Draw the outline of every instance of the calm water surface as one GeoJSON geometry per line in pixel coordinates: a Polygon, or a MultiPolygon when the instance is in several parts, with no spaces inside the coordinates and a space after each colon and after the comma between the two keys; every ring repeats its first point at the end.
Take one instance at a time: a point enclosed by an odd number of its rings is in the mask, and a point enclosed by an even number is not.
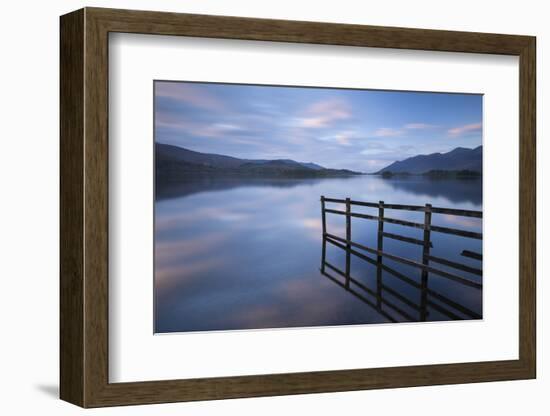
{"type": "MultiPolygon", "coordinates": [[[[418,289],[384,272],[382,281],[398,295],[387,294],[386,299],[399,310],[382,303],[382,313],[320,273],[322,242],[320,196],[376,202],[422,205],[430,202],[433,206],[482,210],[481,180],[436,180],[419,177],[384,179],[373,175],[347,178],[311,180],[249,180],[197,179],[171,186],[158,186],[155,210],[155,332],[168,332],[341,325],[389,322],[388,315],[397,321],[418,320],[418,311],[402,300],[399,295],[418,305],[421,295],[418,289]]],[[[465,249],[481,253],[481,241],[432,232],[432,254],[479,268],[481,262],[459,255],[465,249]]],[[[479,314],[482,310],[482,291],[430,274],[428,287],[479,314]]],[[[375,221],[352,218],[353,241],[376,248],[377,225],[375,221]]],[[[434,214],[431,224],[481,232],[481,219],[434,214]]],[[[376,267],[356,258],[352,258],[351,275],[373,290],[376,285],[376,267]]],[[[385,238],[384,250],[390,253],[421,261],[422,247],[385,238]]],[[[343,216],[327,215],[328,232],[345,237],[345,220],[343,216]]],[[[385,231],[422,239],[422,230],[385,223],[385,231]]],[[[330,244],[327,249],[327,260],[343,270],[345,263],[345,253],[330,244]]],[[[420,270],[384,260],[385,264],[420,283],[420,270]]],[[[385,215],[423,223],[423,213],[387,210],[385,215]]],[[[428,308],[428,320],[450,320],[436,305],[428,308]]],[[[354,211],[377,215],[377,209],[356,207],[354,211]]],[[[480,282],[481,277],[458,272],[469,279],[480,282]]],[[[469,318],[453,309],[456,318],[465,319],[469,318]]],[[[343,210],[342,206],[326,206],[343,210]]],[[[442,270],[452,270],[438,265],[442,270]]]]}

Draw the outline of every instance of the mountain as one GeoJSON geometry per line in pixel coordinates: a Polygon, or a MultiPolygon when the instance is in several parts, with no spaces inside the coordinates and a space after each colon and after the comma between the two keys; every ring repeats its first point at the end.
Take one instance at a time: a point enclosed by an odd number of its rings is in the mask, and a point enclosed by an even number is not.
{"type": "Polygon", "coordinates": [[[444,176],[445,172],[461,172],[465,173],[470,172],[478,175],[482,173],[482,145],[473,149],[459,147],[447,153],[436,153],[411,157],[404,160],[395,162],[375,173],[378,174],[430,174],[432,173],[439,176],[444,176]]]}
{"type": "Polygon", "coordinates": [[[318,170],[320,170],[325,169],[325,168],[317,164],[313,163],[309,162],[311,163],[301,163],[302,165],[311,169],[318,170]]]}
{"type": "Polygon", "coordinates": [[[288,159],[265,160],[261,159],[243,159],[217,154],[202,153],[172,145],[155,143],[155,166],[157,179],[164,181],[176,181],[190,175],[201,176],[219,176],[230,177],[234,176],[245,177],[302,177],[307,178],[330,177],[337,177],[357,175],[362,173],[344,169],[328,169],[314,163],[303,163],[288,159]]]}
{"type": "Polygon", "coordinates": [[[180,147],[171,145],[156,143],[155,145],[156,159],[157,164],[180,162],[185,162],[198,165],[209,166],[216,166],[222,168],[231,168],[240,166],[244,161],[241,159],[222,155],[201,153],[193,151],[180,147]]]}

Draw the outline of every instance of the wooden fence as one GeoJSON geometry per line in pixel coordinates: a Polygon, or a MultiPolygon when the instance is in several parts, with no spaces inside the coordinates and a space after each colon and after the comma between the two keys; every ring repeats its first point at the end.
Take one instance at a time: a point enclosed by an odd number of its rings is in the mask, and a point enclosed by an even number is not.
{"type": "MultiPolygon", "coordinates": [[[[428,287],[428,279],[431,274],[477,290],[482,290],[481,278],[482,274],[481,263],[480,268],[432,255],[433,244],[431,238],[433,232],[453,235],[473,239],[482,240],[482,233],[440,226],[432,224],[432,214],[443,214],[462,217],[482,218],[482,211],[432,207],[429,203],[424,206],[392,204],[356,201],[349,198],[343,199],[328,198],[321,196],[322,229],[323,235],[321,273],[366,303],[375,308],[390,321],[397,321],[391,315],[383,311],[382,306],[387,306],[406,319],[412,321],[426,321],[429,313],[429,306],[452,319],[465,319],[455,312],[459,311],[469,319],[481,319],[480,314],[428,287]],[[377,222],[377,248],[367,246],[352,240],[351,218],[371,220],[377,222]],[[351,276],[351,255],[376,266],[376,290],[370,288],[351,276]],[[384,238],[396,240],[422,247],[421,261],[392,254],[384,250],[384,238]],[[420,291],[420,305],[414,302],[383,282],[383,271],[420,291]],[[338,236],[327,231],[327,214],[342,215],[346,219],[345,237],[338,236]],[[422,240],[385,231],[384,223],[396,224],[405,227],[410,227],[423,230],[422,240]],[[340,269],[326,260],[327,242],[345,252],[345,270],[340,269]],[[424,213],[424,222],[415,222],[393,218],[386,216],[386,210],[416,211],[424,213]],[[420,282],[404,274],[384,263],[384,258],[420,270],[420,282]],[[408,313],[385,297],[387,293],[419,313],[418,319],[408,313]],[[374,208],[378,210],[378,215],[372,215],[351,211],[354,206],[374,208]],[[479,281],[458,274],[454,270],[480,276],[479,281]],[[344,206],[344,210],[326,208],[326,203],[340,204],[344,206]],[[327,273],[327,268],[339,275],[345,280],[339,280],[327,273]],[[442,270],[439,265],[446,266],[454,271],[442,270]],[[363,293],[373,296],[375,301],[369,300],[363,293]]],[[[463,249],[460,255],[482,262],[482,254],[463,249]]]]}

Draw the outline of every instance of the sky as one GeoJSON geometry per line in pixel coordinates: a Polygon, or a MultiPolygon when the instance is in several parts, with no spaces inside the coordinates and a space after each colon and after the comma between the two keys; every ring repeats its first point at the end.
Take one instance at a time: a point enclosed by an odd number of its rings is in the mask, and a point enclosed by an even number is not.
{"type": "Polygon", "coordinates": [[[221,154],[247,159],[291,159],[301,162],[313,162],[328,168],[344,168],[364,172],[374,172],[396,161],[420,154],[443,153],[458,147],[474,148],[482,144],[482,95],[323,88],[317,88],[155,81],[154,87],[155,103],[155,142],[169,144],[200,152],[221,154]]]}

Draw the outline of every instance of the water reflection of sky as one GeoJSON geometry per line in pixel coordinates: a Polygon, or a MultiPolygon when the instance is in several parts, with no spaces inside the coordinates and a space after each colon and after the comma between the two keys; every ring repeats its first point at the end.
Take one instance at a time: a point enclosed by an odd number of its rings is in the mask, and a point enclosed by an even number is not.
{"type": "MultiPolygon", "coordinates": [[[[159,189],[155,210],[155,278],[156,332],[168,332],[356,324],[387,322],[386,318],[348,293],[320,274],[321,234],[320,196],[373,201],[383,200],[389,203],[417,204],[481,210],[481,184],[479,180],[457,181],[434,181],[421,178],[385,179],[369,176],[311,181],[282,181],[278,183],[210,181],[206,184],[186,183],[173,190],[159,189]]],[[[459,256],[463,249],[481,252],[481,242],[432,232],[433,255],[479,267],[479,262],[459,256]]],[[[468,307],[481,313],[481,292],[435,276],[430,278],[430,286],[468,307]]],[[[376,246],[376,222],[353,218],[353,240],[369,246],[376,246]]],[[[481,231],[481,220],[434,214],[433,224],[476,231],[481,231]]],[[[398,241],[384,239],[384,250],[405,257],[420,259],[422,248],[398,241]]],[[[376,274],[375,267],[355,259],[352,263],[352,274],[372,288],[376,274]]],[[[344,237],[344,217],[328,215],[328,231],[344,237]]],[[[417,302],[417,290],[385,277],[386,283],[417,302]]],[[[386,231],[421,238],[422,231],[386,224],[386,231]]],[[[423,213],[392,211],[391,217],[423,222],[423,213]]],[[[344,254],[339,250],[329,248],[326,259],[343,268],[344,254]]],[[[397,264],[390,264],[398,270],[411,275],[411,268],[397,264]]],[[[445,319],[436,311],[431,311],[430,320],[445,319]]],[[[359,208],[355,211],[377,214],[371,209],[359,208]]],[[[416,269],[411,276],[418,280],[420,272],[416,269]]]]}

